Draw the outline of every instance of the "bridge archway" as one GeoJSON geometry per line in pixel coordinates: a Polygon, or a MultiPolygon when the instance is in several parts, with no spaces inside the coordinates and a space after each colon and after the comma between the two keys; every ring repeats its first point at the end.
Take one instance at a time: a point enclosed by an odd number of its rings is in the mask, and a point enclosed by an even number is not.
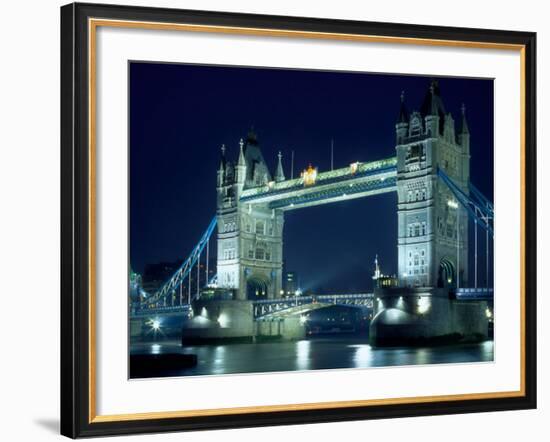
{"type": "Polygon", "coordinates": [[[248,300],[252,300],[267,299],[270,282],[268,279],[259,275],[252,275],[247,278],[246,285],[246,296],[248,300]]]}
{"type": "Polygon", "coordinates": [[[456,286],[456,272],[454,264],[449,259],[443,258],[440,262],[438,273],[438,287],[456,286]]]}

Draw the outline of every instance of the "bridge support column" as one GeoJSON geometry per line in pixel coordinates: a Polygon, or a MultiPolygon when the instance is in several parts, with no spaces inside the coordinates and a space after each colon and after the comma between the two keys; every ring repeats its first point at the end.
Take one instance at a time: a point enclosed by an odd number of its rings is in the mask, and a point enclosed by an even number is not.
{"type": "Polygon", "coordinates": [[[291,316],[291,317],[271,319],[261,320],[256,322],[256,334],[257,338],[262,339],[277,338],[285,340],[299,340],[305,338],[306,334],[305,324],[300,319],[300,317],[295,317],[291,316]]]}
{"type": "Polygon", "coordinates": [[[373,318],[369,329],[371,346],[424,345],[465,341],[479,341],[488,338],[488,322],[485,312],[488,304],[484,301],[463,301],[451,299],[447,289],[421,288],[385,288],[375,290],[375,296],[373,318]]]}
{"type": "Polygon", "coordinates": [[[182,344],[201,343],[205,343],[221,341],[252,341],[255,333],[254,327],[253,304],[251,301],[238,300],[200,300],[194,302],[192,306],[193,312],[193,317],[184,324],[182,330],[182,344]]]}

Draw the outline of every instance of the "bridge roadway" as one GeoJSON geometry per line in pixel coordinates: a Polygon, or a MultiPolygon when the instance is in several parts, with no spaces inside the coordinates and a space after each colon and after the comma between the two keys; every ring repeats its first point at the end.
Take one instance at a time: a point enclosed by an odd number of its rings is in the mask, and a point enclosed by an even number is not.
{"type": "Polygon", "coordinates": [[[299,296],[286,298],[261,300],[254,302],[254,320],[260,320],[282,318],[292,316],[299,316],[310,311],[330,306],[349,306],[367,308],[372,309],[374,297],[373,293],[362,293],[360,294],[344,294],[322,295],[299,296]]]}
{"type": "Polygon", "coordinates": [[[240,199],[242,203],[267,205],[271,209],[278,209],[289,210],[333,202],[343,198],[352,199],[382,193],[396,191],[397,163],[397,157],[392,157],[387,159],[365,163],[353,163],[347,167],[337,169],[317,174],[310,184],[305,183],[303,177],[277,182],[271,182],[264,186],[247,189],[242,192],[240,199]]]}

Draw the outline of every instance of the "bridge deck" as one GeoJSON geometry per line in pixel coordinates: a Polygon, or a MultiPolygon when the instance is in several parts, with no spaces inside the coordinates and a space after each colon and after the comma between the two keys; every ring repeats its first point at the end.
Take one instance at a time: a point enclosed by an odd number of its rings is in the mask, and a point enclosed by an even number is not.
{"type": "Polygon", "coordinates": [[[298,178],[249,189],[243,191],[240,201],[252,204],[267,204],[271,209],[280,208],[286,210],[313,205],[328,203],[343,198],[357,198],[369,195],[393,191],[396,187],[396,157],[367,163],[355,163],[347,167],[325,172],[319,173],[313,184],[306,185],[303,178],[298,178]]]}

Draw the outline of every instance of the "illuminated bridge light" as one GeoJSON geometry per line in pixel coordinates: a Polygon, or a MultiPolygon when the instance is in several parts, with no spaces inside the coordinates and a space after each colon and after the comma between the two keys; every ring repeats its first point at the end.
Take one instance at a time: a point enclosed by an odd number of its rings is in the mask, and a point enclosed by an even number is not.
{"type": "Polygon", "coordinates": [[[304,185],[307,186],[315,184],[317,177],[317,168],[313,168],[313,167],[310,163],[308,167],[308,168],[303,171],[301,175],[304,181],[304,185]]]}
{"type": "Polygon", "coordinates": [[[456,200],[452,200],[450,198],[447,202],[448,207],[455,209],[459,208],[458,207],[458,202],[456,200]]]}

